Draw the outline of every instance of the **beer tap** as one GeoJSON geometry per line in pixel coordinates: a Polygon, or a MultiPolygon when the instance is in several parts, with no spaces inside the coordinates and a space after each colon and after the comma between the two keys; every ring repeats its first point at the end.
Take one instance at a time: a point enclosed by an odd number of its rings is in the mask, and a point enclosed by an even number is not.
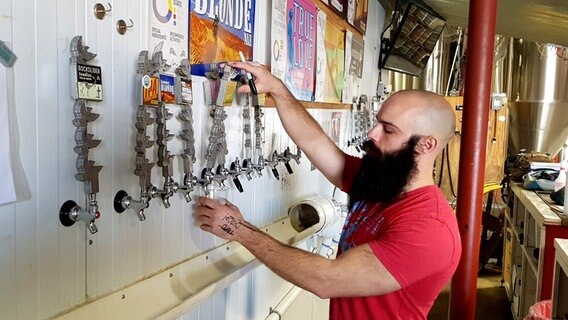
{"type": "Polygon", "coordinates": [[[278,173],[277,166],[280,162],[280,158],[278,152],[275,150],[265,162],[265,166],[270,167],[273,174],[276,179],[276,180],[280,180],[279,171],[278,173]]]}
{"type": "Polygon", "coordinates": [[[295,154],[292,153],[289,147],[287,147],[283,153],[279,156],[281,161],[284,163],[287,170],[289,174],[290,174],[294,173],[289,163],[291,160],[295,160],[295,161],[299,166],[300,162],[299,160],[301,157],[301,151],[298,147],[297,149],[297,153],[295,154]]]}
{"type": "Polygon", "coordinates": [[[147,126],[154,124],[154,120],[148,111],[148,107],[144,105],[140,105],[137,110],[135,126],[137,130],[135,149],[136,154],[135,161],[135,167],[134,174],[139,177],[140,195],[140,200],[135,200],[123,190],[118,191],[114,199],[114,208],[117,213],[122,213],[127,209],[131,209],[135,211],[140,221],[144,221],[146,218],[144,210],[149,207],[149,202],[157,194],[157,188],[151,185],[151,173],[154,163],[150,163],[146,156],[146,150],[156,143],[147,136],[146,130],[147,126]]]}
{"type": "MultiPolygon", "coordinates": [[[[237,94],[237,104],[241,106],[242,112],[244,140],[244,158],[242,167],[238,156],[230,167],[230,171],[233,181],[239,192],[243,192],[242,184],[241,184],[237,176],[244,174],[249,182],[252,178],[253,166],[252,157],[252,146],[251,121],[249,103],[250,99],[248,94],[237,94]]],[[[241,81],[239,85],[246,85],[246,78],[244,70],[241,70],[241,81]]]]}
{"type": "Polygon", "coordinates": [[[70,49],[71,55],[70,60],[71,96],[75,101],[73,109],[74,117],[72,123],[76,128],[74,137],[75,143],[74,151],[77,155],[75,179],[84,183],[84,191],[87,196],[86,208],[82,209],[74,200],[67,200],[60,208],[59,219],[63,226],[69,227],[78,221],[84,221],[91,235],[99,231],[94,221],[100,217],[96,195],[99,191],[99,173],[104,166],[95,165],[95,161],[89,159],[89,150],[98,146],[101,141],[94,138],[94,134],[88,134],[88,124],[96,120],[100,115],[93,112],[91,107],[87,107],[86,100],[102,101],[102,83],[100,67],[86,64],[95,58],[96,54],[89,52],[89,47],[82,44],[82,36],[76,36],[71,40],[70,49]]]}
{"type": "Polygon", "coordinates": [[[210,115],[213,119],[205,155],[206,165],[202,172],[201,183],[207,196],[208,192],[208,186],[214,180],[223,185],[229,175],[229,171],[225,167],[225,157],[228,152],[227,147],[224,121],[227,116],[223,106],[223,102],[227,87],[227,83],[237,74],[228,64],[224,67],[222,79],[220,78],[219,72],[215,64],[206,75],[209,81],[204,84],[206,103],[213,107],[210,115]],[[213,171],[216,162],[218,165],[215,171],[213,171]]]}
{"type": "Polygon", "coordinates": [[[170,208],[170,204],[169,200],[177,189],[178,185],[173,179],[172,161],[174,156],[170,154],[166,144],[173,139],[174,135],[170,133],[167,127],[167,120],[171,119],[172,115],[168,110],[165,104],[161,101],[160,101],[156,110],[156,120],[157,126],[156,137],[157,135],[156,143],[158,146],[158,161],[157,163],[158,167],[162,168],[162,176],[164,180],[163,190],[156,190],[166,208],[170,208]]]}
{"type": "Polygon", "coordinates": [[[178,186],[177,192],[182,193],[186,202],[192,201],[190,194],[194,189],[198,182],[198,178],[193,174],[193,166],[196,160],[195,153],[195,140],[194,136],[192,106],[193,101],[192,86],[189,59],[183,59],[175,71],[176,75],[175,85],[176,89],[176,103],[182,107],[178,117],[182,124],[182,131],[178,136],[183,142],[183,153],[180,154],[183,162],[183,170],[184,174],[182,184],[178,186]]]}
{"type": "Polygon", "coordinates": [[[357,110],[358,102],[358,98],[355,96],[352,101],[350,112],[350,117],[351,119],[349,127],[349,140],[347,141],[347,145],[348,147],[352,146],[356,146],[355,145],[357,134],[357,128],[358,114],[357,110]]]}
{"type": "Polygon", "coordinates": [[[225,167],[226,159],[226,155],[228,154],[228,150],[226,138],[226,132],[224,122],[227,116],[224,110],[223,105],[224,98],[227,88],[228,82],[237,75],[237,71],[228,66],[224,66],[223,75],[220,80],[219,92],[217,97],[215,110],[214,121],[217,121],[219,130],[216,135],[217,139],[217,161],[218,165],[214,179],[218,181],[222,185],[224,185],[224,181],[230,176],[229,170],[225,167]],[[223,114],[219,115],[219,110],[221,110],[223,114]],[[218,106],[222,106],[219,109],[218,106]]]}
{"type": "Polygon", "coordinates": [[[230,168],[228,172],[232,178],[232,180],[234,184],[238,191],[242,193],[244,190],[240,181],[238,178],[239,175],[244,174],[245,174],[246,177],[246,172],[245,172],[240,164],[240,161],[238,157],[231,163],[230,168]]]}
{"type": "Polygon", "coordinates": [[[259,177],[262,177],[262,171],[266,165],[266,161],[263,155],[263,148],[264,142],[263,138],[264,132],[264,127],[262,121],[264,114],[262,110],[258,101],[258,95],[251,95],[251,100],[254,107],[254,121],[255,143],[255,151],[257,159],[257,162],[252,164],[252,167],[259,177]]]}
{"type": "Polygon", "coordinates": [[[360,121],[361,122],[360,126],[361,130],[360,135],[358,141],[357,148],[362,151],[362,146],[366,139],[366,135],[370,128],[371,123],[370,116],[370,111],[368,107],[368,101],[367,96],[363,94],[359,98],[360,121]]]}
{"type": "Polygon", "coordinates": [[[163,58],[161,50],[153,54],[152,59],[149,60],[148,51],[144,50],[139,53],[137,65],[137,76],[136,83],[137,101],[139,105],[136,114],[136,122],[135,126],[137,131],[136,135],[135,152],[135,167],[134,174],[139,177],[140,196],[139,201],[130,196],[123,190],[118,191],[115,196],[113,202],[115,211],[119,214],[130,208],[135,211],[140,222],[146,219],[144,211],[149,207],[151,199],[159,195],[157,187],[153,186],[151,180],[151,171],[154,166],[146,157],[146,150],[154,146],[155,142],[147,134],[147,127],[154,124],[156,122],[149,112],[149,108],[144,99],[144,94],[143,85],[154,76],[169,69],[169,66],[163,58]]]}

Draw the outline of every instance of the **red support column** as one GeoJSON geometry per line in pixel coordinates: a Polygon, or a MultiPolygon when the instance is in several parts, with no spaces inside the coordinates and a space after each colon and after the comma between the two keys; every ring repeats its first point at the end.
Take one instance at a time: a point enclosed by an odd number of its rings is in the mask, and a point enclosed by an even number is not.
{"type": "Polygon", "coordinates": [[[462,253],[460,262],[451,283],[449,320],[471,320],[475,318],[478,263],[479,258],[483,187],[484,182],[487,136],[493,63],[497,0],[474,0],[469,2],[469,19],[467,33],[467,57],[461,142],[460,149],[459,180],[457,202],[457,215],[462,243],[462,253]]]}

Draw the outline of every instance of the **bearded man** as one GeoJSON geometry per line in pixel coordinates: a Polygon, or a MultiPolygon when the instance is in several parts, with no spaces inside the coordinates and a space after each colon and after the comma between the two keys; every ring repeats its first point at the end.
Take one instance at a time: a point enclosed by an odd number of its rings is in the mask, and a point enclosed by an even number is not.
{"type": "MultiPolygon", "coordinates": [[[[347,155],[334,144],[319,125],[285,87],[283,83],[260,65],[248,63],[229,63],[233,67],[250,72],[255,78],[258,92],[269,93],[273,96],[280,119],[289,136],[331,183],[349,194],[349,213],[342,232],[337,258],[332,260],[282,244],[245,221],[237,207],[229,203],[223,204],[208,198],[200,198],[197,214],[201,229],[223,238],[239,242],[269,268],[286,280],[323,298],[330,298],[330,319],[425,319],[438,294],[454,273],[461,254],[461,243],[455,215],[440,190],[434,184],[432,172],[436,157],[444,148],[455,132],[455,118],[452,108],[445,99],[431,92],[410,90],[395,93],[384,102],[377,116],[377,125],[368,132],[364,149],[366,153],[362,159],[347,155]],[[228,220],[239,226],[229,233],[220,227],[228,220]]],[[[240,92],[249,92],[249,88],[241,85],[240,92]]]]}

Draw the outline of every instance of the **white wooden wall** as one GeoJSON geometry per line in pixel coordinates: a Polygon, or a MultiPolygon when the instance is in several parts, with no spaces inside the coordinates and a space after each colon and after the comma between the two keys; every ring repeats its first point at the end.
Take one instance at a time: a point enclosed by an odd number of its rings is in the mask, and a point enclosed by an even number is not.
{"type": "MultiPolygon", "coordinates": [[[[141,223],[131,211],[120,215],[114,212],[112,202],[116,191],[123,189],[136,198],[139,194],[134,168],[134,81],[138,52],[147,49],[148,0],[118,0],[112,2],[113,10],[102,20],[97,20],[92,13],[94,0],[0,0],[0,40],[9,42],[18,57],[15,67],[15,104],[19,133],[21,159],[32,194],[32,199],[0,207],[0,319],[45,319],[91,299],[95,299],[134,283],[147,276],[222,243],[220,239],[200,231],[193,217],[194,203],[187,204],[176,194],[167,211],[155,198],[146,213],[147,220],[141,223]],[[91,236],[81,221],[68,228],[61,226],[58,219],[59,207],[67,200],[73,200],[85,207],[83,185],[74,180],[75,166],[73,114],[69,86],[69,44],[74,35],[83,35],[83,43],[99,56],[93,61],[103,69],[104,102],[89,104],[102,116],[88,127],[102,143],[90,151],[90,158],[104,167],[100,175],[99,205],[102,216],[97,221],[99,232],[91,236]],[[133,20],[135,26],[122,36],[114,30],[117,19],[133,20]]],[[[267,169],[262,178],[242,179],[245,194],[232,189],[228,199],[239,206],[247,219],[257,225],[265,225],[285,216],[290,204],[313,193],[331,195],[333,189],[317,171],[311,171],[309,162],[304,157],[300,166],[293,164],[295,174],[286,176],[282,165],[280,170],[285,182],[276,181],[267,169]]],[[[266,268],[260,267],[185,315],[182,319],[264,319],[270,306],[275,306],[290,287],[266,268]]],[[[384,20],[384,11],[376,0],[369,0],[369,31],[366,40],[364,78],[360,92],[373,97],[376,88],[379,36],[384,20]]],[[[257,0],[256,49],[253,58],[263,63],[269,62],[269,31],[271,1],[257,0]]],[[[194,111],[197,157],[201,160],[207,136],[207,117],[199,84],[203,80],[194,78],[195,98],[194,111]]],[[[266,141],[265,154],[271,151],[273,135],[275,150],[282,151],[286,146],[295,147],[283,130],[274,109],[265,109],[266,141]]],[[[242,156],[241,120],[238,108],[232,106],[228,111],[229,161],[242,156]]],[[[331,117],[329,110],[311,110],[312,114],[325,126],[331,117]]],[[[304,314],[293,319],[304,319],[316,309],[292,308],[304,314]]],[[[174,117],[168,124],[173,132],[177,132],[179,125],[174,117]]],[[[181,164],[176,161],[175,180],[180,181],[181,164]]],[[[171,147],[174,155],[182,145],[175,139],[171,147]]],[[[162,185],[162,180],[154,169],[153,183],[162,185]]],[[[348,111],[342,115],[342,129],[347,127],[348,111]]],[[[195,168],[202,168],[199,160],[195,168]]],[[[337,198],[346,199],[341,193],[337,198]]]]}

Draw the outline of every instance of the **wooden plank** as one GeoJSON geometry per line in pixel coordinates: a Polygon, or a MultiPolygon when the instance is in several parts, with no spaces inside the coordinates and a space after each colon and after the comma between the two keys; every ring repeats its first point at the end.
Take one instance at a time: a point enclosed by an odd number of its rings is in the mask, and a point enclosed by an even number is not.
{"type": "MultiPolygon", "coordinates": [[[[487,139],[487,153],[484,183],[500,183],[503,176],[504,161],[506,157],[507,135],[507,122],[508,110],[506,106],[497,111],[491,110],[489,116],[489,123],[487,139]]],[[[450,184],[448,169],[448,162],[446,158],[444,160],[444,167],[441,188],[447,199],[456,199],[451,190],[457,193],[458,181],[460,148],[461,142],[461,136],[462,110],[456,110],[463,107],[463,97],[444,97],[454,108],[456,119],[456,134],[452,140],[448,143],[449,157],[449,167],[451,171],[452,180],[450,184]]],[[[439,155],[436,161],[436,169],[435,182],[440,181],[440,176],[442,155],[439,155]]]]}
{"type": "Polygon", "coordinates": [[[340,16],[329,7],[325,5],[322,1],[317,0],[313,0],[319,10],[323,11],[327,15],[326,19],[331,21],[343,31],[349,30],[349,31],[362,37],[365,36],[361,32],[349,24],[344,18],[340,16]]]}

